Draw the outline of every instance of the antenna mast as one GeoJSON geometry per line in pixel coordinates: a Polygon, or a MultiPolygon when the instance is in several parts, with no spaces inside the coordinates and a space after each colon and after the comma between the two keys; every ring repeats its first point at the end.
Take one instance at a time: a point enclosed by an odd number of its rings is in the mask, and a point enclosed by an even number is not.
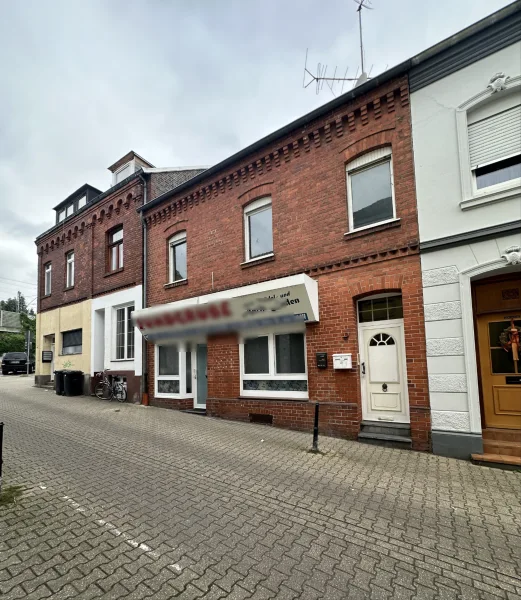
{"type": "Polygon", "coordinates": [[[325,81],[335,97],[336,95],[333,89],[335,82],[342,82],[342,86],[341,93],[343,93],[345,82],[351,81],[355,82],[355,86],[365,82],[369,77],[365,71],[364,66],[363,29],[362,28],[362,8],[372,10],[371,4],[371,0],[353,0],[358,6],[357,10],[358,14],[361,66],[361,73],[358,78],[358,68],[354,78],[347,78],[348,67],[346,68],[344,77],[336,77],[337,67],[335,67],[333,77],[326,77],[327,69],[327,65],[323,65],[319,62],[317,66],[316,74],[312,73],[307,67],[308,49],[306,51],[306,56],[304,70],[304,76],[303,87],[307,88],[311,83],[316,82],[316,91],[317,95],[323,87],[325,81]],[[306,83],[306,75],[310,76],[310,80],[306,83]]]}

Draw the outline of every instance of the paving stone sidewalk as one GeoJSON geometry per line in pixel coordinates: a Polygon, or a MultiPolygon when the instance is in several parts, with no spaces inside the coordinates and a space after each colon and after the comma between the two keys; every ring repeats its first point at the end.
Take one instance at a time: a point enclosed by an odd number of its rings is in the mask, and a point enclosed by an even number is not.
{"type": "Polygon", "coordinates": [[[322,456],[308,453],[311,436],[262,426],[222,421],[158,409],[108,403],[90,397],[66,398],[32,387],[31,379],[20,377],[0,378],[0,420],[5,422],[4,484],[23,484],[27,492],[17,505],[0,509],[0,599],[47,598],[212,599],[439,599],[521,599],[521,473],[475,466],[466,462],[321,437],[322,456]]]}

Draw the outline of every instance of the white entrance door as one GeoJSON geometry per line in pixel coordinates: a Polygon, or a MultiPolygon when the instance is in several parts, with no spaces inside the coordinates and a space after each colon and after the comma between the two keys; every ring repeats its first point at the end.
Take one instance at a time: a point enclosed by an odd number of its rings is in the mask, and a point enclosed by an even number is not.
{"type": "Polygon", "coordinates": [[[403,320],[390,320],[388,321],[378,321],[359,325],[360,367],[362,394],[362,414],[364,420],[379,421],[388,421],[406,423],[410,422],[405,357],[405,346],[403,326],[403,320]]]}
{"type": "Polygon", "coordinates": [[[50,382],[54,381],[55,376],[54,375],[55,366],[54,368],[55,361],[54,357],[55,351],[55,344],[53,343],[51,344],[52,360],[50,364],[50,382]]]}

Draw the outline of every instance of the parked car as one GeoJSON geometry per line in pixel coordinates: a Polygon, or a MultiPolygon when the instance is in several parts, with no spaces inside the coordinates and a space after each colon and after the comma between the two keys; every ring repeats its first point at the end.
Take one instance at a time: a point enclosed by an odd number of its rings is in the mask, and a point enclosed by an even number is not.
{"type": "MultiPolygon", "coordinates": [[[[27,354],[23,352],[8,352],[3,356],[2,363],[2,374],[6,375],[11,372],[16,373],[27,373],[27,354]]],[[[29,373],[34,372],[34,364],[31,360],[29,368],[29,373]]]]}

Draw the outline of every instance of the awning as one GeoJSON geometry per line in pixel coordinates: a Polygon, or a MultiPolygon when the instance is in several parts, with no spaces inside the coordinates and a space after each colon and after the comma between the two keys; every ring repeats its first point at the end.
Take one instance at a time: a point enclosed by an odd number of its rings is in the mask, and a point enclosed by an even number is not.
{"type": "Polygon", "coordinates": [[[318,283],[307,275],[301,274],[232,289],[136,311],[132,315],[134,324],[148,340],[155,341],[182,337],[187,338],[215,333],[237,331],[252,328],[292,322],[317,322],[319,318],[318,295],[318,283]]]}

